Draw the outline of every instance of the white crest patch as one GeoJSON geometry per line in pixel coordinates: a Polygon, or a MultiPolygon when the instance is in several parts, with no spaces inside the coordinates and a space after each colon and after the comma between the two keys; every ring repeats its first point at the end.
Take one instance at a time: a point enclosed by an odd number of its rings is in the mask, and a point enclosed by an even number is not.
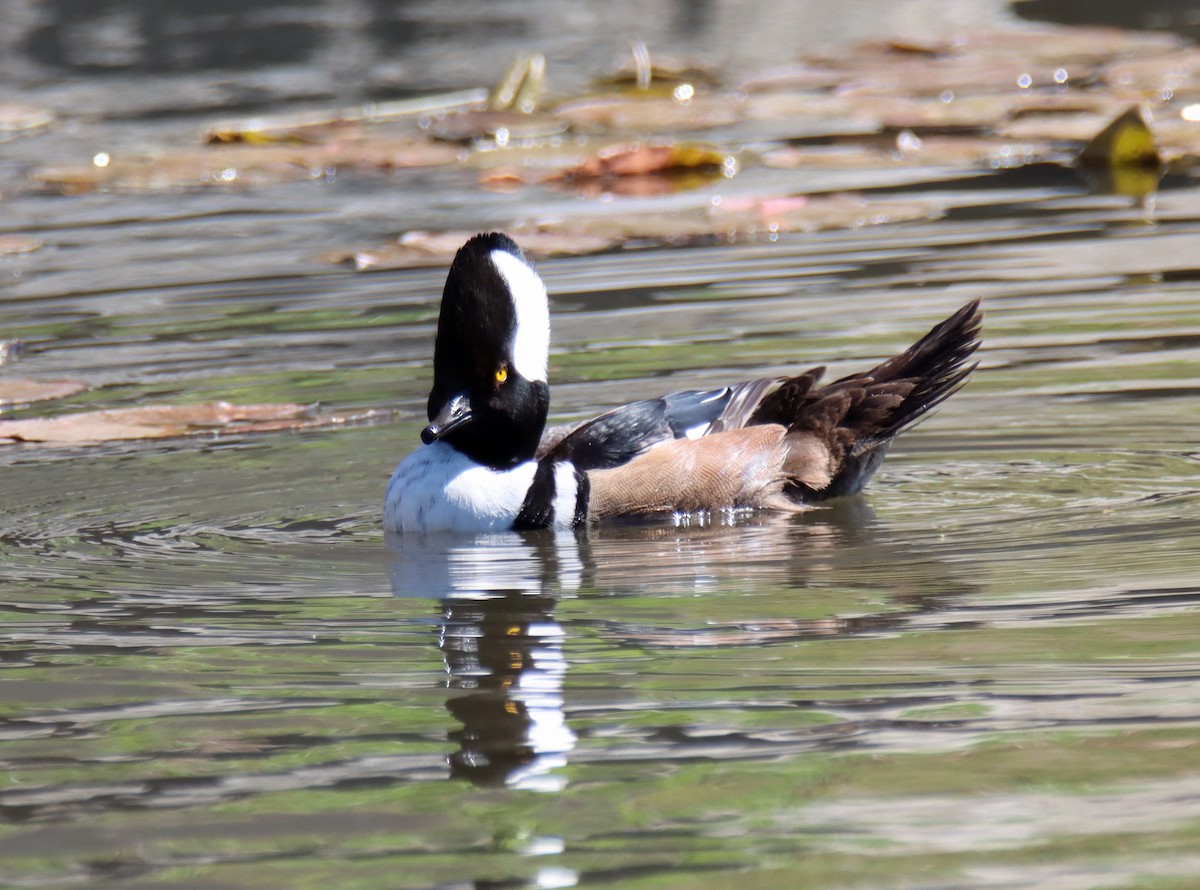
{"type": "Polygon", "coordinates": [[[501,250],[494,250],[491,254],[492,262],[507,285],[515,306],[517,323],[512,349],[514,369],[528,380],[545,382],[547,377],[548,354],[550,338],[549,308],[545,286],[533,268],[512,254],[501,250]]]}

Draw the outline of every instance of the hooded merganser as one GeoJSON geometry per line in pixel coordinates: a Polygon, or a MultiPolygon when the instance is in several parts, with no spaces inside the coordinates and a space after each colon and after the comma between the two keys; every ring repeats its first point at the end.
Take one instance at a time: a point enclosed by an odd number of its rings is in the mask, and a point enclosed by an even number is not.
{"type": "Polygon", "coordinates": [[[869,370],[821,386],[822,367],[790,378],[764,378],[713,390],[690,390],[622,406],[575,426],[545,430],[549,404],[547,369],[550,328],[547,296],[544,284],[517,245],[506,234],[490,233],[473,236],[454,257],[443,292],[434,353],[434,375],[422,445],[398,465],[388,485],[383,520],[386,532],[485,531],[505,529],[566,528],[613,517],[679,516],[756,509],[800,511],[827,499],[858,493],[877,469],[893,439],[961,387],[978,363],[967,363],[978,346],[982,314],[978,299],[966,305],[903,353],[869,370]]]}

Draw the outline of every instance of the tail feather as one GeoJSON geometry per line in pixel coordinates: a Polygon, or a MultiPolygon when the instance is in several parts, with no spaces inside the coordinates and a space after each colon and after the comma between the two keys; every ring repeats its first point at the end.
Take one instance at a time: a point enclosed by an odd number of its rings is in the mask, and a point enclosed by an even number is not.
{"type": "Polygon", "coordinates": [[[822,369],[815,369],[786,382],[778,390],[764,398],[750,423],[780,423],[788,429],[787,441],[795,456],[795,466],[784,465],[790,477],[783,492],[795,501],[812,502],[856,493],[863,488],[877,469],[895,437],[917,423],[965,384],[978,362],[967,363],[978,347],[982,316],[979,300],[975,300],[935,327],[909,349],[866,372],[850,375],[823,387],[817,386],[822,369]],[[827,458],[827,484],[813,485],[812,459],[815,451],[827,458]]]}

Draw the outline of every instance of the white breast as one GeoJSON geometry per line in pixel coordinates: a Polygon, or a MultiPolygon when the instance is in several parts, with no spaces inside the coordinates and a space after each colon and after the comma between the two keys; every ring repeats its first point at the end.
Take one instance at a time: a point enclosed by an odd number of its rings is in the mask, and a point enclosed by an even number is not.
{"type": "MultiPolygon", "coordinates": [[[[494,470],[471,460],[447,443],[437,442],[418,449],[399,464],[390,480],[384,504],[384,529],[390,532],[431,532],[435,531],[478,532],[510,529],[519,512],[535,474],[537,463],[529,461],[507,470],[494,470]]],[[[566,463],[556,466],[555,528],[568,528],[572,524],[577,493],[573,467],[566,463]]]]}

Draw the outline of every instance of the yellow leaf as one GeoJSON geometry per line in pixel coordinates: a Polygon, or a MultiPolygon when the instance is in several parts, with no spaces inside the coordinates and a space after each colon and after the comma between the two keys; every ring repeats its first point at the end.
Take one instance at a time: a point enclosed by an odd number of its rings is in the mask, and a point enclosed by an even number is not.
{"type": "Polygon", "coordinates": [[[1137,106],[1125,111],[1110,123],[1085,146],[1077,159],[1081,165],[1091,167],[1114,167],[1129,166],[1158,167],[1162,162],[1151,131],[1137,106]]]}

